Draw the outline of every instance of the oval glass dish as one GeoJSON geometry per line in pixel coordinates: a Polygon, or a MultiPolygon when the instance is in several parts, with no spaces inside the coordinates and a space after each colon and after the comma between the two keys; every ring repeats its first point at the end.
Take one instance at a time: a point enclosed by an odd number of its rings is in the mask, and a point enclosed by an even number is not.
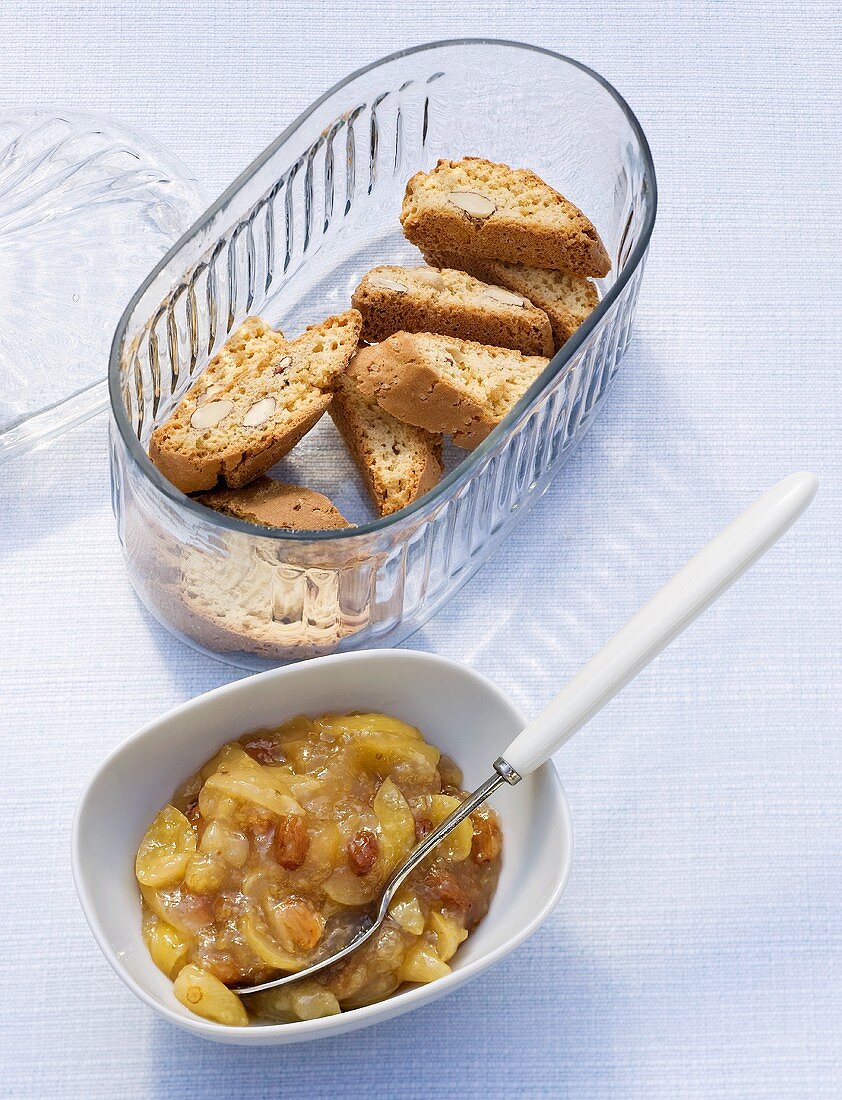
{"type": "Polygon", "coordinates": [[[543,492],[577,444],[605,399],[627,345],[656,209],[655,175],[646,139],[626,103],[602,78],[572,60],[532,46],[492,40],[462,40],[425,45],[389,57],[351,75],[314,104],[248,168],[157,266],[130,302],[115,334],[110,363],[113,504],[131,582],[150,611],[177,637],[241,667],[254,669],[335,651],[397,644],[418,628],[466,582],[543,492]],[[282,479],[327,493],[358,526],[341,531],[295,532],[269,530],[211,511],[177,491],[153,467],[146,454],[149,436],[245,315],[258,314],[291,337],[326,315],[346,309],[359,278],[375,264],[417,262],[421,257],[402,236],[398,218],[406,181],[417,171],[467,153],[532,168],[588,214],[610,253],[613,269],[599,284],[601,304],[560,350],[520,403],[475,451],[455,453],[441,482],[416,503],[384,519],[368,519],[358,478],[327,416],[276,469],[282,479]]]}

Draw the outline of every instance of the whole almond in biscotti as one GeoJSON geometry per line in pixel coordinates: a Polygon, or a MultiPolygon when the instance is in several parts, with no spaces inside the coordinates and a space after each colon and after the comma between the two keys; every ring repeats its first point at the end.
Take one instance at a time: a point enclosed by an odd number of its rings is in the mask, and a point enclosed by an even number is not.
{"type": "Polygon", "coordinates": [[[475,278],[496,284],[528,299],[548,316],[552,328],[555,350],[561,347],[599,304],[599,294],[590,279],[568,272],[537,268],[445,252],[425,252],[425,261],[435,267],[449,268],[457,265],[475,278]]]}
{"type": "Polygon", "coordinates": [[[352,526],[326,496],[308,488],[290,485],[267,477],[261,477],[241,489],[219,489],[196,497],[202,504],[219,512],[259,526],[290,530],[335,530],[348,528],[352,526]]]}
{"type": "Polygon", "coordinates": [[[542,356],[525,356],[516,351],[429,333],[415,334],[400,332],[375,345],[361,349],[353,359],[346,374],[362,394],[375,400],[382,409],[397,419],[433,432],[452,435],[454,444],[471,450],[478,445],[508,413],[547,366],[549,360],[542,356]]]}
{"type": "Polygon", "coordinates": [[[431,332],[518,350],[526,354],[552,354],[554,345],[551,326],[547,315],[524,296],[515,294],[501,286],[489,285],[459,270],[444,268],[438,272],[426,267],[381,266],[374,269],[365,276],[353,294],[352,303],[363,317],[362,339],[369,342],[380,341],[398,331],[431,332]]]}
{"type": "Polygon", "coordinates": [[[441,437],[398,420],[382,409],[374,398],[363,395],[351,376],[349,368],[338,380],[335,395],[329,412],[361,473],[379,516],[390,515],[417,500],[437,484],[443,472],[441,437]]]}
{"type": "MultiPolygon", "coordinates": [[[[441,160],[431,172],[419,172],[408,181],[400,218],[405,236],[425,253],[445,253],[485,258],[549,269],[565,270],[582,276],[604,277],[611,268],[610,258],[592,222],[575,206],[529,169],[514,168],[472,156],[457,160],[441,160]]],[[[454,265],[468,270],[462,263],[454,265]]]]}
{"type": "Polygon", "coordinates": [[[163,425],[154,431],[150,443],[150,458],[163,475],[186,494],[214,488],[220,483],[239,489],[264,473],[291,449],[321,417],[330,405],[335,378],[344,370],[357,347],[361,326],[361,315],[353,309],[312,326],[294,341],[287,341],[258,318],[249,318],[229,339],[163,425]]]}

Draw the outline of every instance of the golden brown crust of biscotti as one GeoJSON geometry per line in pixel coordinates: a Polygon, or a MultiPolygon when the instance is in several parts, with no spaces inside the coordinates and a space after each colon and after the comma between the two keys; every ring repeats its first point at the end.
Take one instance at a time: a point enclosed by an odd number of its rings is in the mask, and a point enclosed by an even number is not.
{"type": "Polygon", "coordinates": [[[256,345],[254,320],[246,333],[237,330],[163,425],[156,429],[149,444],[152,462],[178,488],[187,493],[213,489],[221,480],[230,488],[240,488],[262,474],[289,451],[328,409],[335,377],[343,371],[357,347],[362,319],[355,309],[309,327],[298,339],[288,342],[259,321],[256,345]],[[210,393],[206,375],[213,381],[210,393]]]}
{"type": "Polygon", "coordinates": [[[493,429],[494,424],[480,395],[475,395],[443,378],[437,365],[416,352],[416,345],[411,339],[412,334],[398,333],[379,344],[362,349],[351,363],[349,375],[364,394],[375,398],[382,409],[398,419],[433,432],[452,435],[455,439],[470,441],[469,450],[478,443],[493,429]]]}
{"type": "Polygon", "coordinates": [[[365,395],[374,398],[383,409],[398,419],[433,432],[452,435],[454,444],[471,450],[478,445],[512,408],[548,364],[547,357],[524,356],[515,351],[433,334],[397,333],[377,345],[362,349],[352,361],[346,373],[365,395]]]}
{"type": "Polygon", "coordinates": [[[595,286],[589,279],[569,272],[535,268],[499,261],[441,252],[424,254],[425,261],[433,267],[451,267],[458,264],[476,278],[491,283],[495,283],[527,298],[548,316],[553,332],[554,350],[558,350],[599,304],[599,295],[595,286]]]}
{"type": "Polygon", "coordinates": [[[242,489],[220,489],[196,497],[200,503],[219,512],[259,526],[296,531],[345,529],[352,526],[326,496],[311,489],[280,482],[268,477],[261,477],[242,489]]]}
{"type": "Polygon", "coordinates": [[[400,421],[381,408],[374,398],[363,395],[347,370],[339,379],[330,414],[362,476],[379,516],[390,515],[414,502],[437,484],[443,472],[441,437],[400,421]]]}
{"type": "Polygon", "coordinates": [[[610,258],[593,224],[581,211],[529,169],[516,169],[475,157],[458,160],[440,160],[433,171],[416,173],[407,184],[400,220],[406,237],[426,253],[457,253],[544,268],[566,270],[583,276],[602,277],[611,269],[610,258]]]}
{"type": "MultiPolygon", "coordinates": [[[[285,341],[282,333],[273,329],[260,318],[253,316],[245,319],[211,360],[177,407],[170,419],[190,405],[194,408],[222,394],[240,373],[270,362],[281,353],[285,341]]],[[[190,454],[168,447],[168,422],[153,431],[149,451],[151,460],[165,477],[184,492],[191,492],[215,485],[219,471],[211,469],[197,473],[195,458],[190,454]]]]}
{"type": "Polygon", "coordinates": [[[518,350],[526,354],[552,354],[554,341],[548,316],[525,296],[480,280],[461,270],[438,265],[443,270],[435,271],[428,267],[404,267],[385,265],[374,268],[364,277],[352,297],[352,304],[363,316],[362,340],[378,343],[398,331],[431,332],[518,350]]]}

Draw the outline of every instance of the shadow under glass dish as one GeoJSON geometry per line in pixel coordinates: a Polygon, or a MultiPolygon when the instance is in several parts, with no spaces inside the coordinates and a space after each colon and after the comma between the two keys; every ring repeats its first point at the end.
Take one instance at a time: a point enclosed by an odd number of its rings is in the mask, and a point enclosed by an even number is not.
{"type": "Polygon", "coordinates": [[[113,501],[129,575],[143,602],[171,632],[204,651],[245,668],[258,668],[339,650],[395,645],[407,637],[458,591],[544,491],[580,440],[603,402],[627,345],[655,213],[655,177],[648,146],[637,121],[617,93],[593,72],[562,56],[517,43],[469,40],[434,44],[397,54],[356,73],[327,93],[257,159],[158,266],[133,298],[115,334],[110,368],[113,501]],[[145,456],[149,437],[230,333],[248,314],[257,313],[292,337],[325,315],[345,310],[358,280],[374,264],[418,262],[421,256],[402,236],[398,218],[407,178],[444,157],[474,154],[534,169],[592,217],[612,258],[613,270],[599,284],[602,301],[505,421],[471,454],[451,449],[445,477],[431,493],[394,516],[376,520],[363,496],[357,473],[327,417],[274,471],[282,478],[326,493],[358,527],[340,532],[275,532],[208,511],[166,482],[145,456]]]}

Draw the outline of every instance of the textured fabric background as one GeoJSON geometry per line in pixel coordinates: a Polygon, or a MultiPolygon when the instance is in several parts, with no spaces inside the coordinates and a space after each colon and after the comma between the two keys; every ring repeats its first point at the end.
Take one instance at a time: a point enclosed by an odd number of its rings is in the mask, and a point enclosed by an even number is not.
{"type": "Polygon", "coordinates": [[[0,108],[37,104],[93,107],[146,129],[174,149],[215,195],[316,95],[356,66],[426,38],[483,34],[524,39],[573,55],[598,69],[624,93],[650,136],[662,201],[633,345],[604,414],[537,510],[467,588],[409,644],[463,659],[501,682],[527,710],[534,711],[681,562],[755,494],[794,468],[812,468],[822,480],[819,498],[787,540],[565,750],[557,761],[572,804],[577,847],[570,887],[553,920],[514,956],[452,998],[378,1028],[310,1046],[250,1051],[206,1045],[160,1023],[115,978],[95,947],[73,894],[68,855],[71,815],[82,784],[107,751],[152,716],[237,674],[173,642],[138,605],[125,579],[109,505],[104,417],[0,471],[0,723],[3,732],[0,939],[0,1095],[11,1097],[491,1097],[838,1097],[842,1088],[842,888],[840,704],[840,128],[840,18],[830,0],[649,2],[380,0],[53,3],[31,0],[0,5],[0,108]]]}

